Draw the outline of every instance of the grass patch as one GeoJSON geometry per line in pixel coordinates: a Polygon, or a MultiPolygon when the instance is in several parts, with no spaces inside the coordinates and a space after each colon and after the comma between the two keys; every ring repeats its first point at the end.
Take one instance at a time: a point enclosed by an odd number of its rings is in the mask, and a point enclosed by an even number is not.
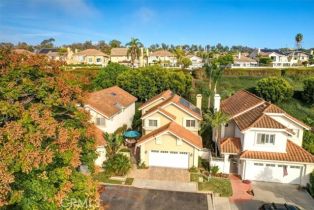
{"type": "Polygon", "coordinates": [[[127,148],[123,148],[118,151],[120,152],[125,152],[130,153],[130,149],[127,148]]]}
{"type": "Polygon", "coordinates": [[[190,181],[193,182],[198,182],[199,180],[199,178],[201,175],[197,173],[190,173],[190,181]]]}
{"type": "Polygon", "coordinates": [[[309,118],[310,119],[314,119],[314,107],[312,106],[306,105],[299,101],[299,100],[292,98],[288,100],[290,101],[279,103],[278,106],[285,110],[286,112],[295,117],[303,121],[303,122],[307,122],[309,118]]]}
{"type": "Polygon", "coordinates": [[[212,178],[208,180],[210,181],[203,182],[199,182],[198,185],[198,190],[201,191],[212,191],[215,193],[219,193],[221,196],[226,197],[232,196],[232,190],[231,183],[229,179],[219,178],[212,178]]]}
{"type": "Polygon", "coordinates": [[[127,178],[125,182],[125,185],[132,185],[132,184],[134,180],[134,178],[127,178]]]}
{"type": "Polygon", "coordinates": [[[101,172],[97,173],[93,175],[93,179],[100,182],[114,184],[122,184],[122,181],[117,180],[113,180],[109,178],[111,177],[106,173],[104,172],[101,172]]]}

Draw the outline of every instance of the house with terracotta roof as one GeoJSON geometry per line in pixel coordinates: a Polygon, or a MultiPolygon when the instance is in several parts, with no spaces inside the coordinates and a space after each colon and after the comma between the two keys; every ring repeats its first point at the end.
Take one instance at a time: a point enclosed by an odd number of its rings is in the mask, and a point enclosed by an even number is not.
{"type": "Polygon", "coordinates": [[[66,60],[68,64],[80,64],[97,65],[106,66],[108,63],[109,59],[109,55],[106,54],[96,49],[89,49],[83,50],[79,52],[76,50],[74,54],[70,48],[68,48],[67,51],[67,56],[66,60]]]}
{"type": "Polygon", "coordinates": [[[288,56],[284,55],[277,51],[263,51],[260,49],[256,49],[250,54],[250,58],[255,59],[257,60],[258,58],[263,57],[267,57],[271,59],[272,61],[271,63],[272,67],[276,68],[284,67],[288,67],[292,65],[293,64],[289,61],[288,56]]]}
{"type": "Polygon", "coordinates": [[[190,70],[192,70],[202,68],[204,65],[203,59],[201,57],[194,55],[190,55],[192,54],[185,56],[190,59],[192,64],[187,68],[190,70]]]}
{"type": "Polygon", "coordinates": [[[217,142],[220,156],[219,158],[213,157],[211,159],[210,164],[219,166],[220,171],[226,173],[233,173],[241,176],[243,180],[250,180],[296,184],[304,186],[309,182],[309,174],[314,170],[314,156],[302,148],[303,134],[304,130],[308,130],[311,128],[301,121],[293,117],[277,106],[260,98],[253,94],[244,90],[240,90],[230,97],[222,101],[215,101],[214,105],[216,110],[220,110],[229,116],[229,121],[219,129],[219,141],[217,142]]]}
{"type": "Polygon", "coordinates": [[[112,48],[111,50],[110,57],[110,61],[114,63],[118,63],[124,65],[130,66],[131,64],[131,58],[128,54],[128,48],[124,47],[121,47],[117,48],[112,48]]]}
{"type": "Polygon", "coordinates": [[[179,168],[183,168],[185,169],[198,166],[198,162],[199,152],[203,149],[202,139],[198,134],[200,127],[200,123],[202,119],[201,106],[201,96],[198,94],[197,102],[197,106],[195,106],[185,99],[169,90],[167,90],[152,98],[140,106],[139,109],[142,113],[142,133],[143,135],[136,144],[136,150],[139,155],[139,163],[144,163],[148,166],[179,168]]]}
{"type": "Polygon", "coordinates": [[[242,53],[238,53],[238,55],[236,56],[234,56],[234,61],[232,65],[231,64],[231,68],[248,68],[257,67],[258,64],[256,60],[241,54],[242,53]]]}
{"type": "Polygon", "coordinates": [[[108,88],[88,94],[84,100],[84,109],[89,113],[91,118],[90,121],[95,124],[96,134],[96,140],[98,157],[95,162],[95,164],[101,167],[106,158],[106,152],[105,148],[106,142],[103,136],[104,132],[110,133],[114,133],[117,129],[125,125],[129,128],[131,128],[133,119],[135,114],[135,103],[138,99],[132,95],[124,90],[117,86],[112,87],[108,88]]]}
{"type": "Polygon", "coordinates": [[[163,67],[176,67],[177,63],[177,59],[175,55],[167,50],[156,50],[158,51],[151,52],[148,57],[148,65],[160,65],[163,67]]]}

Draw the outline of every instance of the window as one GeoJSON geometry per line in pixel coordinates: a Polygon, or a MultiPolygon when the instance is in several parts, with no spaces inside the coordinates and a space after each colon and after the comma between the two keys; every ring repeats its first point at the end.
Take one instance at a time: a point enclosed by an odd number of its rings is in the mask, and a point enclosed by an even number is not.
{"type": "Polygon", "coordinates": [[[92,60],[94,59],[90,58],[88,60],[90,63],[94,61],[92,60]]]}
{"type": "Polygon", "coordinates": [[[149,127],[157,127],[157,120],[149,119],[149,127]]]}
{"type": "Polygon", "coordinates": [[[265,164],[259,163],[254,163],[255,166],[263,166],[265,164]]]}
{"type": "Polygon", "coordinates": [[[195,127],[196,123],[195,120],[186,120],[186,127],[195,127]]]}
{"type": "Polygon", "coordinates": [[[100,117],[101,118],[96,118],[96,125],[104,126],[105,124],[105,119],[100,117]]]}
{"type": "Polygon", "coordinates": [[[266,167],[275,167],[275,164],[266,164],[266,167]]]}
{"type": "Polygon", "coordinates": [[[293,129],[293,133],[294,132],[296,137],[299,137],[299,129],[293,129]]]}
{"type": "Polygon", "coordinates": [[[298,166],[290,166],[290,168],[300,169],[302,167],[298,166]]]}
{"type": "Polygon", "coordinates": [[[102,62],[101,61],[101,58],[97,58],[96,61],[98,63],[102,62]]]}
{"type": "Polygon", "coordinates": [[[275,142],[275,134],[258,134],[257,137],[257,144],[274,144],[275,142]]]}

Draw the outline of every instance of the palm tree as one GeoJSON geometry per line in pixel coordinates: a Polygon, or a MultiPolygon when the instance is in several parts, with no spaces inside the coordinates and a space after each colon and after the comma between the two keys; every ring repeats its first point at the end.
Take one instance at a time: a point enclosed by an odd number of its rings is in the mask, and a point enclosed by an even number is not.
{"type": "Polygon", "coordinates": [[[204,120],[203,119],[202,125],[201,132],[204,131],[210,127],[212,128],[213,135],[215,146],[215,152],[217,156],[218,146],[220,142],[219,141],[219,135],[220,127],[229,121],[229,117],[224,113],[220,111],[213,113],[209,111],[209,112],[204,114],[203,116],[204,120]]]}
{"type": "Polygon", "coordinates": [[[134,69],[135,60],[139,58],[140,54],[140,48],[144,46],[143,45],[139,40],[140,39],[135,38],[131,38],[131,41],[125,45],[128,46],[129,46],[128,53],[128,57],[130,54],[131,58],[132,66],[134,69]]]}
{"type": "Polygon", "coordinates": [[[302,48],[301,43],[303,39],[303,34],[299,33],[295,36],[295,38],[296,44],[298,49],[302,48]]]}
{"type": "Polygon", "coordinates": [[[117,153],[121,146],[124,140],[122,136],[123,135],[115,134],[111,134],[105,133],[104,136],[105,140],[106,138],[107,145],[105,146],[107,158],[109,159],[113,157],[117,153]]]}

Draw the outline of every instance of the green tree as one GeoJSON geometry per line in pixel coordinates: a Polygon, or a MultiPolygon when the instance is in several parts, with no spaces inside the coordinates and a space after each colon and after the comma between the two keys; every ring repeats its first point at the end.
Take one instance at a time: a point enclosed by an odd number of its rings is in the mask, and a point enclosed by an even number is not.
{"type": "Polygon", "coordinates": [[[53,38],[48,38],[50,39],[46,39],[42,41],[38,47],[41,48],[53,48],[54,46],[55,39],[53,38]]]}
{"type": "Polygon", "coordinates": [[[128,55],[132,56],[131,57],[132,66],[134,69],[135,61],[135,60],[139,58],[141,51],[140,53],[140,48],[144,46],[143,45],[139,40],[140,39],[135,38],[131,38],[131,41],[125,45],[128,46],[129,46],[128,52],[128,55]]]}
{"type": "Polygon", "coordinates": [[[106,138],[106,143],[107,143],[105,147],[106,151],[106,155],[108,159],[110,159],[114,157],[120,148],[123,143],[124,139],[122,138],[124,137],[119,134],[111,134],[105,133],[104,136],[105,140],[106,138]]]}
{"type": "Polygon", "coordinates": [[[302,95],[303,100],[307,103],[310,104],[314,104],[314,77],[312,77],[307,79],[303,81],[304,85],[304,89],[302,95]]]}
{"type": "Polygon", "coordinates": [[[182,66],[182,68],[188,68],[192,63],[192,62],[189,58],[185,57],[184,56],[181,60],[182,66]]]}
{"type": "Polygon", "coordinates": [[[122,73],[128,70],[129,68],[124,65],[121,65],[117,63],[110,63],[104,68],[102,68],[100,72],[97,76],[93,81],[92,83],[94,88],[96,89],[100,89],[107,88],[113,86],[117,84],[117,77],[122,73]]]}
{"type": "Polygon", "coordinates": [[[131,167],[131,165],[130,161],[127,156],[126,156],[122,154],[117,154],[113,156],[113,157],[106,160],[103,165],[105,172],[111,175],[123,176],[127,174],[127,173],[131,167]]]}
{"type": "Polygon", "coordinates": [[[302,44],[303,38],[303,34],[299,33],[295,36],[296,45],[298,49],[301,49],[302,47],[301,42],[302,44]]]}
{"type": "Polygon", "coordinates": [[[260,57],[259,60],[259,64],[266,66],[270,65],[272,63],[272,59],[268,57],[260,57]]]}
{"type": "Polygon", "coordinates": [[[118,40],[114,40],[116,39],[112,40],[109,42],[110,47],[112,48],[116,48],[121,46],[121,42],[118,40]]]}
{"type": "Polygon", "coordinates": [[[314,133],[313,133],[310,131],[304,131],[303,144],[304,145],[302,145],[304,149],[305,149],[309,152],[314,155],[314,133]]]}
{"type": "Polygon", "coordinates": [[[206,131],[209,127],[212,128],[213,136],[213,141],[215,145],[215,152],[217,156],[218,146],[220,144],[219,140],[219,133],[221,126],[228,122],[229,118],[227,115],[220,111],[214,113],[209,111],[206,113],[204,113],[203,118],[204,119],[201,126],[201,132],[206,131]]]}
{"type": "Polygon", "coordinates": [[[284,101],[292,97],[293,93],[293,88],[288,81],[282,78],[278,77],[271,77],[267,78],[263,78],[257,82],[256,90],[257,94],[266,100],[269,101],[276,103],[284,101]]]}

